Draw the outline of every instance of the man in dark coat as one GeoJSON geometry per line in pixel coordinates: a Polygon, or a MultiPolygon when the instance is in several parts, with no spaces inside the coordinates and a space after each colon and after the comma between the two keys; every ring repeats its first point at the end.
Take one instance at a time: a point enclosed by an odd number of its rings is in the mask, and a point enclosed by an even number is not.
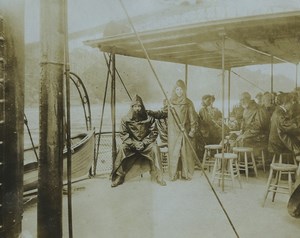
{"type": "Polygon", "coordinates": [[[243,146],[247,146],[255,148],[263,146],[264,143],[267,147],[267,137],[268,131],[266,128],[268,123],[267,116],[265,112],[262,108],[258,106],[254,100],[251,100],[251,95],[247,92],[242,93],[240,98],[240,102],[244,109],[242,125],[241,124],[242,134],[236,139],[243,146]]]}
{"type": "Polygon", "coordinates": [[[205,139],[207,144],[218,144],[221,142],[222,138],[222,115],[221,111],[213,106],[214,100],[215,102],[215,97],[212,95],[204,95],[202,98],[202,107],[199,112],[199,116],[202,120],[203,126],[201,127],[201,131],[204,136],[205,134],[205,139]]]}
{"type": "Polygon", "coordinates": [[[121,123],[120,136],[122,140],[122,143],[119,148],[112,174],[112,182],[111,186],[115,187],[123,183],[125,179],[138,175],[141,171],[150,170],[151,178],[156,181],[161,185],[167,185],[163,179],[161,168],[160,153],[159,149],[156,143],[156,140],[158,133],[155,123],[155,119],[147,114],[142,100],[137,94],[133,99],[129,113],[121,119],[121,123]]]}
{"type": "Polygon", "coordinates": [[[291,113],[290,112],[293,108],[293,99],[291,94],[284,93],[280,95],[278,100],[279,106],[277,106],[271,118],[271,124],[270,131],[268,148],[270,152],[275,153],[292,153],[295,155],[300,155],[300,140],[296,137],[300,135],[300,130],[299,126],[296,121],[295,118],[291,118],[291,113]]]}

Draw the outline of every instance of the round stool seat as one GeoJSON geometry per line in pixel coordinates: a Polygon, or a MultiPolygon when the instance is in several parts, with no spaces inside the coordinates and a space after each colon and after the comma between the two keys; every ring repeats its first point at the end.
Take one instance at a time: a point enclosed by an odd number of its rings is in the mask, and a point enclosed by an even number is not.
{"type": "Polygon", "coordinates": [[[222,149],[222,145],[218,144],[212,144],[210,145],[205,145],[204,149],[205,148],[206,149],[210,149],[214,150],[215,148],[215,150],[220,149],[222,149]]]}
{"type": "Polygon", "coordinates": [[[253,148],[247,147],[233,147],[233,152],[240,152],[244,153],[245,152],[253,152],[253,148]]]}
{"type": "Polygon", "coordinates": [[[271,166],[272,169],[275,170],[285,172],[292,171],[296,171],[297,169],[297,165],[291,164],[284,164],[276,163],[272,163],[271,166]]]}
{"type": "MultiPolygon", "coordinates": [[[[224,159],[237,159],[237,155],[232,153],[224,153],[224,159]]],[[[215,154],[215,158],[218,159],[222,159],[222,153],[217,153],[219,154],[215,154]]]]}

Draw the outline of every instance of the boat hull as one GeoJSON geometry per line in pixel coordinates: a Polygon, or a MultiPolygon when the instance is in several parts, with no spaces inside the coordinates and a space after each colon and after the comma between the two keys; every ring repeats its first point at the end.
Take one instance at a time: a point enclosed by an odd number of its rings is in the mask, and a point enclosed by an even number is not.
{"type": "MultiPolygon", "coordinates": [[[[89,171],[93,164],[94,158],[94,131],[88,131],[90,132],[80,134],[72,138],[73,144],[71,147],[72,153],[72,164],[71,168],[72,174],[72,182],[88,175],[89,171]]],[[[28,163],[24,165],[24,170],[23,187],[24,191],[32,190],[37,188],[38,180],[38,161],[34,161],[28,163]]],[[[66,148],[63,152],[63,178],[65,184],[67,180],[67,151],[66,148]]],[[[33,150],[26,150],[24,153],[24,158],[27,158],[27,156],[34,156],[33,150]]]]}

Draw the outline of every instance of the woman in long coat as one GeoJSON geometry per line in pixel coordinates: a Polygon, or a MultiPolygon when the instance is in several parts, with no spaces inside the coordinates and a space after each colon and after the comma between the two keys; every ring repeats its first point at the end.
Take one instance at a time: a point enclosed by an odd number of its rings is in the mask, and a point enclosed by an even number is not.
{"type": "Polygon", "coordinates": [[[169,171],[171,180],[175,181],[178,177],[180,171],[182,179],[191,180],[194,172],[195,162],[197,158],[194,152],[195,150],[195,142],[194,140],[196,131],[197,123],[197,115],[195,111],[194,106],[192,101],[186,97],[186,88],[185,84],[182,80],[178,80],[172,92],[170,100],[171,105],[168,111],[168,142],[169,164],[169,171]],[[189,142],[184,134],[182,130],[184,130],[188,136],[189,142]],[[174,116],[177,118],[175,120],[174,116]]]}

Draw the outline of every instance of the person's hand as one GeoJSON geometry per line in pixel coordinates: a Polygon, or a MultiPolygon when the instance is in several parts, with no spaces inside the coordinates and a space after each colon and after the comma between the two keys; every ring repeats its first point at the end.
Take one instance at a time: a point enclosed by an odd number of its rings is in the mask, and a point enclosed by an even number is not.
{"type": "Polygon", "coordinates": [[[244,136],[243,138],[243,134],[239,135],[236,139],[237,142],[238,140],[238,142],[243,140],[244,136]]]}
{"type": "Polygon", "coordinates": [[[193,138],[195,133],[193,133],[195,132],[191,130],[188,135],[189,135],[189,137],[193,138]]]}
{"type": "Polygon", "coordinates": [[[136,147],[137,150],[140,151],[144,149],[144,144],[142,142],[138,142],[135,147],[136,147]]]}

